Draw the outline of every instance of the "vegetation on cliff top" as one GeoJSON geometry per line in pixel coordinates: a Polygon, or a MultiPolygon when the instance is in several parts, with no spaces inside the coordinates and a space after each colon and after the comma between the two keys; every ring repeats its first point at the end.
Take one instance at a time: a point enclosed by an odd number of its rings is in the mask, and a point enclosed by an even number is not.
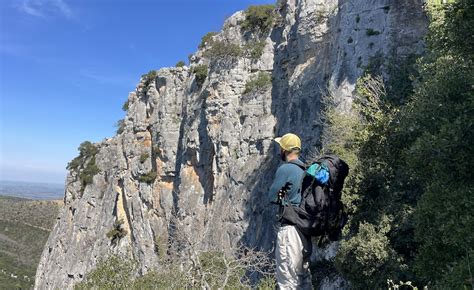
{"type": "Polygon", "coordinates": [[[185,62],[183,61],[178,61],[175,66],[178,67],[184,67],[185,66],[185,62]]]}
{"type": "Polygon", "coordinates": [[[192,71],[195,75],[195,79],[198,86],[201,87],[207,77],[208,71],[208,66],[204,64],[200,65],[198,65],[194,67],[193,67],[192,71]]]}
{"type": "Polygon", "coordinates": [[[198,49],[202,49],[211,44],[212,44],[212,38],[218,33],[216,32],[208,32],[201,38],[201,42],[198,47],[200,48],[198,49]]]}
{"type": "Polygon", "coordinates": [[[275,21],[276,15],[274,5],[258,5],[256,6],[249,6],[245,11],[245,18],[241,25],[241,29],[243,33],[250,33],[247,37],[248,42],[242,46],[238,43],[230,42],[226,40],[214,40],[214,36],[218,34],[215,32],[210,32],[203,36],[198,48],[204,50],[203,56],[212,60],[221,60],[234,59],[238,57],[248,57],[254,60],[259,59],[263,53],[263,50],[265,46],[265,41],[263,40],[271,30],[275,21]]]}
{"type": "Polygon", "coordinates": [[[157,76],[157,71],[155,70],[151,70],[146,74],[142,75],[142,79],[144,79],[144,84],[143,86],[145,90],[148,90],[150,85],[154,82],[157,76]]]}
{"type": "Polygon", "coordinates": [[[249,31],[256,32],[262,35],[268,34],[273,26],[276,16],[275,9],[275,5],[257,5],[253,6],[249,6],[245,11],[245,19],[241,26],[243,31],[249,31]]]}
{"type": "Polygon", "coordinates": [[[86,142],[81,143],[78,149],[80,154],[70,162],[68,163],[67,168],[69,170],[79,170],[79,178],[81,185],[81,192],[83,192],[86,186],[92,183],[94,175],[100,172],[99,168],[97,166],[95,157],[98,152],[98,148],[93,144],[89,141],[84,141],[86,142]]]}

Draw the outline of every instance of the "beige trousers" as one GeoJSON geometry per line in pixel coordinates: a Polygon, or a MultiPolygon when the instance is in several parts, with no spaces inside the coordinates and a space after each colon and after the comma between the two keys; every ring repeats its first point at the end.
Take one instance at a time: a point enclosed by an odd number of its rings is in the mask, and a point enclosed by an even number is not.
{"type": "Polygon", "coordinates": [[[277,243],[275,252],[276,258],[276,276],[279,289],[285,290],[288,289],[312,289],[310,272],[308,263],[303,264],[303,244],[295,227],[290,225],[280,226],[277,235],[277,243]]]}

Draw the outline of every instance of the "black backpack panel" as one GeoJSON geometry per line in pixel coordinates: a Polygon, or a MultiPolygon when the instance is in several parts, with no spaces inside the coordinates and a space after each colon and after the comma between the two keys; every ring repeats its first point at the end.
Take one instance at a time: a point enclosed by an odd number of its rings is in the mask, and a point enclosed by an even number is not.
{"type": "Polygon", "coordinates": [[[344,181],[348,174],[349,170],[348,164],[336,156],[332,155],[325,155],[317,160],[316,163],[323,164],[327,167],[330,175],[328,184],[321,184],[311,175],[305,172],[302,182],[301,187],[302,200],[300,206],[296,207],[291,205],[283,206],[282,222],[295,225],[304,234],[310,236],[324,236],[333,241],[339,239],[340,234],[343,227],[347,221],[347,215],[345,212],[344,207],[341,201],[341,192],[343,187],[344,181]]]}

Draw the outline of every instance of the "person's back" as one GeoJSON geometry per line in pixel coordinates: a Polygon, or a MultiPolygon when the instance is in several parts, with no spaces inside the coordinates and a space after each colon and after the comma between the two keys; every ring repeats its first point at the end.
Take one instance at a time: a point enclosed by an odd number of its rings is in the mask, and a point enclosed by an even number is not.
{"type": "Polygon", "coordinates": [[[279,166],[275,174],[275,177],[271,187],[268,193],[270,201],[277,202],[276,197],[278,196],[278,192],[286,185],[288,186],[286,193],[288,201],[293,205],[297,206],[301,203],[300,187],[302,180],[304,176],[304,169],[303,171],[304,163],[299,159],[294,159],[279,166]]]}
{"type": "MultiPolygon", "coordinates": [[[[311,280],[308,265],[304,261],[303,253],[304,245],[309,241],[297,231],[295,226],[288,224],[280,224],[277,235],[277,243],[275,251],[276,261],[276,276],[279,289],[312,289],[311,280]]],[[[297,207],[301,201],[300,187],[304,173],[304,164],[299,160],[299,156],[301,149],[301,142],[298,136],[290,133],[275,139],[281,148],[280,157],[285,163],[278,168],[273,182],[268,193],[269,198],[273,202],[278,201],[278,195],[281,189],[286,186],[286,197],[279,201],[283,203],[279,206],[285,206],[286,200],[297,207]]]]}

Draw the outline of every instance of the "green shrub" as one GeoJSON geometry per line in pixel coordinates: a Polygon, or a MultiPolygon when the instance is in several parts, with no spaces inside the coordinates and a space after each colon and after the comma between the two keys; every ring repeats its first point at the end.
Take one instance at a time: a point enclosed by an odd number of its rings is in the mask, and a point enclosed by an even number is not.
{"type": "MultiPolygon", "coordinates": [[[[112,256],[106,260],[99,263],[95,269],[86,274],[85,279],[80,283],[75,285],[74,289],[205,289],[250,289],[250,282],[245,275],[246,271],[256,274],[260,266],[274,267],[267,260],[268,253],[256,252],[250,257],[244,257],[240,259],[225,255],[219,251],[197,252],[189,249],[190,245],[186,243],[179,246],[180,251],[172,251],[172,256],[161,257],[160,262],[155,268],[142,276],[134,278],[134,274],[138,271],[138,265],[136,261],[112,256]]],[[[258,289],[271,289],[275,284],[274,278],[265,274],[258,285],[258,289]]]]}
{"type": "Polygon", "coordinates": [[[184,67],[185,66],[185,62],[184,61],[181,61],[177,62],[175,66],[178,67],[184,67]]]}
{"type": "Polygon", "coordinates": [[[83,170],[80,172],[79,177],[82,186],[81,191],[84,191],[85,187],[88,185],[93,183],[93,178],[96,174],[100,172],[100,171],[95,162],[95,156],[93,156],[89,161],[83,170]]]}
{"type": "Polygon", "coordinates": [[[269,33],[273,25],[275,18],[275,5],[259,5],[255,6],[249,6],[245,11],[245,19],[241,26],[243,31],[250,31],[260,33],[261,35],[265,35],[269,33]]]}
{"type": "Polygon", "coordinates": [[[221,286],[226,282],[226,287],[232,289],[236,289],[242,287],[241,280],[245,273],[245,269],[242,267],[229,267],[235,260],[230,257],[225,257],[225,253],[218,251],[209,251],[200,253],[199,258],[199,262],[202,268],[202,273],[205,273],[203,279],[212,289],[217,288],[221,286]]]}
{"type": "Polygon", "coordinates": [[[118,120],[115,125],[116,129],[116,134],[118,135],[123,133],[125,128],[125,123],[123,119],[119,120],[118,120]]]}
{"type": "Polygon", "coordinates": [[[195,74],[195,78],[197,83],[199,87],[201,87],[207,77],[208,71],[208,66],[204,64],[200,65],[198,65],[193,67],[192,72],[195,74]]]}
{"type": "Polygon", "coordinates": [[[274,276],[264,276],[258,283],[256,289],[263,290],[277,289],[277,282],[274,276]]]}
{"type": "Polygon", "coordinates": [[[133,285],[133,274],[136,269],[136,262],[124,259],[117,256],[112,256],[107,259],[100,261],[97,265],[95,269],[86,274],[84,280],[74,286],[74,290],[91,289],[130,289],[133,285]]]}
{"type": "Polygon", "coordinates": [[[254,78],[248,81],[247,82],[245,86],[244,94],[261,90],[263,90],[271,86],[271,75],[265,72],[259,72],[254,78]]]}
{"type": "Polygon", "coordinates": [[[157,255],[161,258],[165,258],[166,254],[167,254],[168,244],[168,240],[166,236],[162,235],[158,235],[155,233],[153,237],[154,246],[154,250],[157,255]]]}
{"type": "Polygon", "coordinates": [[[357,234],[348,240],[342,241],[336,259],[336,265],[338,269],[344,273],[346,278],[352,282],[355,289],[361,289],[365,288],[372,289],[382,289],[386,284],[386,279],[392,271],[391,266],[393,251],[389,245],[389,240],[386,235],[390,227],[386,225],[380,228],[368,223],[361,223],[357,234]]]}
{"type": "Polygon", "coordinates": [[[353,110],[356,117],[352,123],[336,123],[338,129],[349,128],[347,135],[335,134],[337,138],[344,139],[337,148],[355,160],[344,189],[343,199],[352,214],[348,225],[344,230],[347,239],[342,242],[337,261],[338,268],[356,289],[384,288],[387,281],[412,281],[412,285],[429,285],[436,289],[471,289],[473,285],[471,268],[474,240],[472,233],[474,209],[474,198],[470,191],[473,186],[473,174],[469,169],[474,152],[472,145],[474,138],[472,127],[474,68],[472,47],[467,49],[468,37],[472,30],[468,23],[474,19],[474,10],[469,1],[461,0],[430,13],[431,21],[427,38],[428,49],[426,55],[416,61],[417,65],[413,66],[416,56],[399,59],[389,59],[386,66],[390,71],[387,89],[370,81],[370,76],[365,76],[358,81],[353,110]]]}
{"type": "Polygon", "coordinates": [[[70,170],[74,169],[75,170],[79,168],[83,163],[83,158],[81,156],[77,156],[79,157],[75,157],[72,161],[71,160],[68,164],[66,168],[66,169],[70,170]]]}
{"type": "Polygon", "coordinates": [[[359,13],[358,16],[357,14],[355,21],[356,19],[356,23],[359,23],[361,18],[360,17],[359,13]]]}
{"type": "Polygon", "coordinates": [[[143,163],[149,158],[149,154],[147,153],[142,153],[139,160],[140,160],[140,163],[143,163]]]}
{"type": "Polygon", "coordinates": [[[349,37],[347,41],[347,43],[352,43],[353,42],[353,38],[351,37],[349,37]]]}
{"type": "Polygon", "coordinates": [[[98,151],[99,151],[97,147],[89,141],[84,141],[86,142],[81,143],[78,149],[80,153],[81,156],[85,156],[89,157],[94,155],[98,153],[98,151]]]}
{"type": "MultiPolygon", "coordinates": [[[[190,289],[206,288],[213,289],[221,288],[224,289],[249,289],[250,285],[243,280],[245,273],[246,265],[231,257],[226,257],[222,252],[216,251],[210,251],[208,252],[198,252],[194,262],[197,264],[191,263],[190,258],[183,261],[178,261],[174,259],[162,259],[158,269],[149,272],[142,276],[134,278],[134,275],[138,270],[136,261],[130,260],[116,256],[112,256],[106,260],[99,262],[95,269],[87,273],[83,281],[75,285],[73,289],[190,289]]],[[[274,285],[273,279],[267,278],[258,289],[269,289],[264,286],[274,285]]]]}
{"type": "Polygon", "coordinates": [[[79,178],[81,185],[81,192],[83,192],[88,184],[92,184],[93,180],[93,176],[100,172],[99,168],[97,167],[95,157],[99,150],[96,146],[89,141],[84,141],[86,142],[81,143],[78,149],[79,151],[79,156],[73,159],[67,166],[67,170],[80,170],[79,174],[79,178]],[[87,163],[84,167],[84,165],[87,160],[87,163]]]}
{"type": "Polygon", "coordinates": [[[83,141],[85,142],[81,143],[78,149],[79,153],[79,156],[75,158],[69,163],[68,162],[67,169],[69,170],[73,169],[77,169],[82,165],[83,165],[84,160],[96,155],[98,152],[98,148],[93,144],[89,141],[83,141]]]}
{"type": "Polygon", "coordinates": [[[163,267],[158,271],[153,271],[149,272],[143,276],[137,278],[133,281],[133,285],[130,289],[194,289],[189,285],[192,285],[191,277],[190,277],[180,269],[179,265],[172,265],[167,267],[163,267]]]}
{"type": "MultiPolygon", "coordinates": [[[[441,53],[445,53],[468,56],[473,56],[474,38],[472,35],[472,27],[474,27],[473,6],[469,0],[448,0],[449,4],[445,4],[440,6],[433,4],[434,1],[430,1],[430,16],[431,20],[430,27],[430,32],[427,36],[427,40],[431,48],[441,53]]],[[[438,2],[442,2],[439,0],[435,1],[438,2]]]]}
{"type": "Polygon", "coordinates": [[[144,182],[150,184],[154,182],[157,176],[157,175],[156,171],[151,171],[146,174],[144,174],[140,175],[138,179],[140,182],[144,182]]]}
{"type": "Polygon", "coordinates": [[[151,83],[154,82],[157,76],[157,71],[155,70],[151,70],[146,74],[142,75],[142,77],[144,80],[144,86],[145,90],[148,90],[151,83]]]}
{"type": "Polygon", "coordinates": [[[213,36],[217,35],[217,32],[208,32],[207,34],[202,37],[201,42],[198,47],[201,49],[205,48],[207,46],[212,45],[213,41],[212,40],[213,36]]]}
{"type": "Polygon", "coordinates": [[[126,112],[129,110],[129,100],[126,100],[122,107],[122,110],[126,112]]]}
{"type": "Polygon", "coordinates": [[[121,219],[115,221],[113,227],[106,235],[111,241],[111,243],[115,245],[119,240],[127,235],[127,230],[123,228],[124,221],[121,219]]]}
{"type": "MultiPolygon", "coordinates": [[[[389,98],[390,102],[397,104],[404,104],[407,98],[413,94],[413,79],[420,77],[416,69],[416,63],[417,55],[412,54],[402,58],[394,58],[390,59],[387,65],[387,71],[389,75],[388,81],[386,83],[389,98]]],[[[382,65],[383,60],[376,60],[375,63],[382,65]]],[[[378,58],[378,55],[374,56],[378,58]]],[[[384,58],[381,55],[380,58],[384,58]]]]}
{"type": "Polygon", "coordinates": [[[390,6],[386,5],[388,6],[384,6],[383,9],[385,13],[388,13],[390,9],[390,6]]]}
{"type": "MultiPolygon", "coordinates": [[[[385,58],[385,57],[382,52],[378,51],[377,53],[372,56],[370,56],[366,66],[364,68],[364,75],[380,75],[382,72],[382,68],[384,64],[385,58]]],[[[403,76],[407,77],[406,75],[403,76]]],[[[396,75],[392,76],[395,77],[395,76],[396,75]]],[[[390,61],[393,62],[395,61],[390,61]]]]}
{"type": "Polygon", "coordinates": [[[367,29],[366,30],[366,35],[369,36],[379,35],[382,32],[373,29],[371,28],[367,29]]]}
{"type": "Polygon", "coordinates": [[[203,55],[208,58],[213,59],[220,59],[235,58],[241,56],[243,52],[242,49],[239,44],[231,43],[229,43],[225,41],[214,41],[210,47],[204,51],[203,55]]]}
{"type": "Polygon", "coordinates": [[[264,40],[259,40],[257,41],[251,41],[246,44],[244,48],[245,51],[247,56],[254,60],[255,60],[259,59],[262,55],[263,54],[266,43],[264,40]]]}
{"type": "Polygon", "coordinates": [[[403,138],[409,141],[402,153],[412,178],[420,183],[422,194],[416,206],[414,221],[415,225],[415,237],[418,244],[415,260],[415,270],[424,283],[430,283],[434,288],[445,289],[471,289],[474,285],[472,270],[474,251],[474,236],[471,231],[474,226],[474,196],[471,191],[474,186],[473,170],[466,170],[472,166],[474,137],[473,123],[474,101],[474,56],[472,30],[474,23],[474,7],[471,0],[460,0],[429,10],[431,21],[427,37],[428,53],[417,65],[420,82],[414,84],[413,95],[406,105],[400,125],[403,138]]]}

